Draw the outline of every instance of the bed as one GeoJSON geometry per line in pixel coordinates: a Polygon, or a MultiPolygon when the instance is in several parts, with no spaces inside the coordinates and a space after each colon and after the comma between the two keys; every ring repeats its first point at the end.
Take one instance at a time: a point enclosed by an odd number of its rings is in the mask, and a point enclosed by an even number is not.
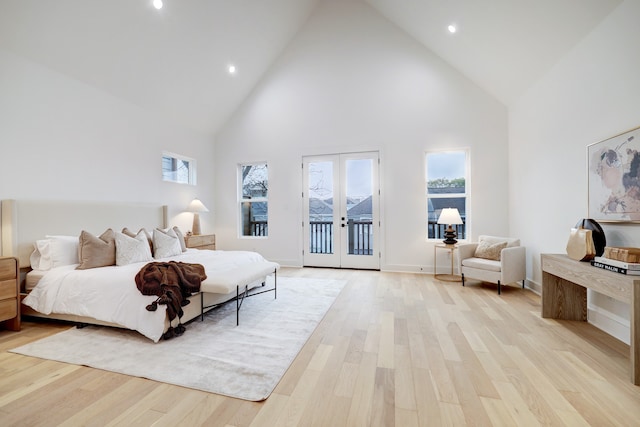
{"type": "Polygon", "coordinates": [[[276,273],[280,265],[268,261],[256,252],[187,249],[181,242],[178,250],[163,252],[166,241],[175,246],[174,235],[179,238],[180,230],[175,227],[167,228],[167,206],[94,202],[74,202],[3,200],[1,209],[2,239],[2,255],[18,257],[21,268],[21,310],[23,315],[132,329],[157,342],[179,322],[183,324],[224,302],[249,294],[250,290],[264,285],[267,275],[276,273]],[[143,295],[136,286],[135,276],[148,262],[178,262],[203,265],[207,277],[202,283],[200,292],[189,297],[189,303],[183,307],[184,315],[170,323],[165,306],[159,304],[156,311],[146,309],[158,296],[143,295]],[[118,239],[118,265],[92,265],[98,257],[88,250],[97,247],[101,250],[102,238],[110,229],[118,239]],[[151,252],[154,242],[156,259],[141,254],[143,242],[151,252]],[[78,258],[72,258],[74,249],[78,258]]]}

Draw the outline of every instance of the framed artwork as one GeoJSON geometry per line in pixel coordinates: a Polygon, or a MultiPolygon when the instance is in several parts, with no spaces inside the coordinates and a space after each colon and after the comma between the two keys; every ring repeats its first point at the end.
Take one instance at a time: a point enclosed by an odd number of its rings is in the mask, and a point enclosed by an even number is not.
{"type": "Polygon", "coordinates": [[[588,217],[601,222],[640,222],[640,127],[587,146],[588,172],[588,217]]]}

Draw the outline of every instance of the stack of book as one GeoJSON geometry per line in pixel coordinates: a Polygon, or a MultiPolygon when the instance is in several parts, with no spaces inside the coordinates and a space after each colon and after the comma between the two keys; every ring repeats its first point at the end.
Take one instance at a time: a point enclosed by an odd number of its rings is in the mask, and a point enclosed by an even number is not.
{"type": "Polygon", "coordinates": [[[603,256],[606,258],[625,262],[630,263],[640,263],[640,248],[628,247],[615,247],[605,246],[603,256]]]}
{"type": "Polygon", "coordinates": [[[640,276],[640,263],[636,263],[621,261],[604,257],[600,257],[596,256],[591,262],[592,266],[600,268],[614,272],[622,274],[631,275],[636,275],[640,276]]]}

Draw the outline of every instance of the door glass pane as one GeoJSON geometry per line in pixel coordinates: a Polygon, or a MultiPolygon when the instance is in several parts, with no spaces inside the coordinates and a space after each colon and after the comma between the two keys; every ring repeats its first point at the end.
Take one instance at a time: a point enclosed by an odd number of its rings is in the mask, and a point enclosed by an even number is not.
{"type": "Polygon", "coordinates": [[[334,254],[334,234],[333,221],[334,205],[333,182],[333,162],[329,161],[321,162],[310,162],[308,168],[309,219],[308,217],[310,237],[309,249],[310,253],[327,254],[334,254]]]}
{"type": "Polygon", "coordinates": [[[361,159],[359,160],[347,160],[345,165],[346,167],[346,199],[345,201],[347,209],[347,253],[351,255],[373,255],[373,229],[372,225],[373,217],[372,211],[373,175],[373,159],[361,159]]]}

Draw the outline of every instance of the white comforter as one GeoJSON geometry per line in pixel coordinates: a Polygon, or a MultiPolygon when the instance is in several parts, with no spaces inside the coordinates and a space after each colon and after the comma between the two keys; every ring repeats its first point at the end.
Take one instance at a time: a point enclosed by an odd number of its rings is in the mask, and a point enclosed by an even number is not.
{"type": "MultiPolygon", "coordinates": [[[[157,312],[147,311],[145,307],[158,297],[142,295],[135,285],[135,276],[147,262],[142,262],[121,266],[113,266],[82,270],[76,270],[76,265],[60,266],[48,271],[23,301],[26,305],[43,314],[57,313],[84,316],[120,325],[126,328],[136,330],[156,342],[161,338],[165,328],[166,306],[159,304],[157,312]]],[[[226,271],[247,263],[265,261],[261,255],[255,252],[235,251],[218,251],[189,249],[181,255],[157,260],[164,262],[169,260],[202,264],[208,277],[212,277],[217,272],[226,271]]]]}

